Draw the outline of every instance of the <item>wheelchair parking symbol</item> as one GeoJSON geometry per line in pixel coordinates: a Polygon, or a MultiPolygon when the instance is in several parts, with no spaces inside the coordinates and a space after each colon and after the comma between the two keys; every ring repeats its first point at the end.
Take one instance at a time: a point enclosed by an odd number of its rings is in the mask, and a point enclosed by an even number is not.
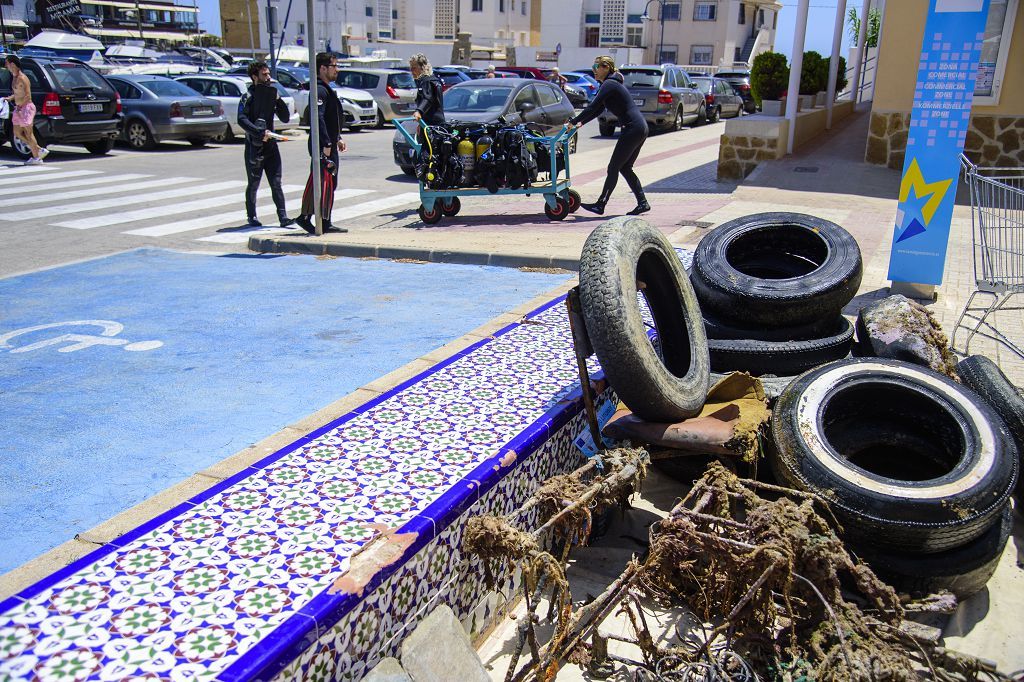
{"type": "Polygon", "coordinates": [[[66,353],[78,351],[94,346],[117,346],[126,351],[147,351],[162,347],[163,341],[152,340],[132,342],[122,338],[114,338],[125,328],[121,323],[105,320],[77,320],[39,325],[20,329],[0,335],[0,349],[4,349],[13,354],[29,352],[53,346],[60,346],[58,352],[66,353]],[[62,333],[24,345],[19,345],[12,343],[15,339],[46,330],[83,326],[100,327],[99,334],[62,333]]]}

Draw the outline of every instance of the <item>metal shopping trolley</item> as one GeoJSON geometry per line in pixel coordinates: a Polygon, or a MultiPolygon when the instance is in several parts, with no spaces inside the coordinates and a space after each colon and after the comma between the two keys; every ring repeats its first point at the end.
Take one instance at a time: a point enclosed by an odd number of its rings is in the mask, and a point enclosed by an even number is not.
{"type": "Polygon", "coordinates": [[[972,338],[978,334],[1002,344],[1024,359],[1024,350],[996,328],[995,313],[1024,310],[1020,307],[1008,307],[1008,303],[1015,295],[1024,293],[1024,168],[986,168],[977,166],[961,154],[964,177],[970,192],[971,206],[974,268],[977,287],[970,297],[953,331],[952,346],[957,352],[967,355],[972,338]],[[957,345],[958,334],[964,339],[962,345],[957,345]]]}
{"type": "MultiPolygon", "coordinates": [[[[550,155],[550,176],[547,181],[529,182],[523,187],[516,189],[502,187],[494,191],[474,185],[447,189],[429,189],[421,179],[419,186],[421,205],[417,211],[425,224],[436,224],[444,216],[455,216],[461,209],[460,196],[523,195],[541,194],[545,201],[544,212],[550,220],[562,220],[571,213],[575,213],[580,206],[580,195],[571,186],[569,155],[570,140],[578,131],[566,125],[551,136],[542,136],[527,132],[526,139],[531,142],[544,144],[550,155]],[[560,159],[564,165],[564,170],[559,172],[557,163],[560,159]]],[[[422,152],[422,146],[419,140],[405,128],[402,122],[416,120],[412,118],[399,118],[394,121],[397,129],[411,146],[415,157],[419,158],[422,152]]],[[[429,127],[420,119],[419,124],[426,136],[429,127]]]]}

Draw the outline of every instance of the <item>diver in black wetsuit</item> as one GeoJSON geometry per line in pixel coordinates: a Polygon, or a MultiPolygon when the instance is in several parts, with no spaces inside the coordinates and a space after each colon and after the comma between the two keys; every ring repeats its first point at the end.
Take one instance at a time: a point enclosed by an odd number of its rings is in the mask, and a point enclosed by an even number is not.
{"type": "Polygon", "coordinates": [[[599,215],[604,213],[605,206],[616,186],[618,173],[622,175],[637,199],[637,206],[627,215],[638,215],[649,211],[650,207],[639,179],[633,170],[633,166],[648,135],[648,127],[644,117],[623,84],[623,79],[610,56],[597,57],[593,66],[596,78],[602,82],[600,90],[591,103],[578,115],[569,121],[577,128],[594,119],[605,109],[614,114],[622,125],[622,131],[609,161],[607,177],[601,194],[594,204],[582,203],[582,208],[599,215]]]}

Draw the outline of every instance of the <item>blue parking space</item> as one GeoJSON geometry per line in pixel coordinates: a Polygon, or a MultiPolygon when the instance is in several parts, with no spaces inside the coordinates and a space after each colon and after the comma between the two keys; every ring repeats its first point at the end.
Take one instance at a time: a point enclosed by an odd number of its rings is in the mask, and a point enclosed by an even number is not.
{"type": "Polygon", "coordinates": [[[567,276],[523,272],[505,268],[298,257],[211,256],[145,249],[0,281],[0,449],[0,574],[309,414],[373,380],[567,280],[567,276]]]}

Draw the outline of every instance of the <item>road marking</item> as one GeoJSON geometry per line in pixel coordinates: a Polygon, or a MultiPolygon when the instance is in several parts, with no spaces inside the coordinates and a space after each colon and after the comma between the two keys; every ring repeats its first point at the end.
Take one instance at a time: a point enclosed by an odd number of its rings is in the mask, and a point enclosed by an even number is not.
{"type": "MultiPolygon", "coordinates": [[[[76,204],[61,205],[6,214],[0,213],[0,220],[13,221],[49,217],[57,215],[106,209],[118,209],[129,204],[148,203],[162,199],[171,199],[195,194],[206,193],[245,186],[246,181],[225,182],[190,186],[162,192],[146,193],[134,196],[119,197],[76,204]]],[[[110,221],[114,216],[101,216],[91,220],[101,221],[106,220],[112,224],[118,224],[110,221]]],[[[107,223],[97,222],[89,227],[96,227],[107,223]]],[[[171,211],[170,207],[156,210],[171,211]]],[[[60,223],[59,226],[70,226],[65,223],[60,223]]],[[[79,227],[75,229],[89,229],[79,227]]]]}
{"type": "MultiPolygon", "coordinates": [[[[97,175],[101,171],[84,170],[79,171],[64,171],[50,174],[42,178],[20,176],[16,176],[8,178],[0,178],[0,186],[29,183],[39,183],[45,181],[50,181],[59,178],[65,178],[92,175],[97,175]]],[[[17,191],[25,191],[20,189],[17,191]]]]}
{"type": "Polygon", "coordinates": [[[8,166],[0,167],[0,175],[6,176],[11,175],[29,174],[51,172],[56,169],[54,166],[40,165],[23,165],[21,166],[8,166]]]}
{"type": "Polygon", "coordinates": [[[230,232],[218,234],[197,239],[195,241],[229,244],[236,244],[247,243],[251,235],[267,235],[284,233],[302,229],[297,226],[287,227],[288,228],[276,227],[245,228],[230,232]]]}
{"type": "Polygon", "coordinates": [[[0,336],[0,349],[11,348],[10,353],[15,354],[28,352],[63,344],[69,344],[57,349],[60,353],[68,353],[99,345],[108,346],[119,346],[128,351],[146,351],[155,349],[164,345],[162,341],[152,340],[137,342],[112,338],[123,330],[124,326],[118,322],[106,320],[77,320],[71,321],[41,324],[36,326],[18,329],[0,336]],[[22,346],[14,346],[10,342],[17,337],[39,331],[69,326],[93,326],[102,328],[100,335],[78,334],[63,334],[22,346]]]}
{"type": "Polygon", "coordinates": [[[381,212],[408,203],[420,201],[420,196],[418,192],[408,192],[393,196],[344,207],[340,207],[336,204],[332,214],[332,223],[337,225],[344,220],[376,212],[381,212]]]}
{"type": "MultiPolygon", "coordinates": [[[[117,213],[51,224],[55,226],[76,229],[91,229],[97,227],[127,223],[206,209],[242,201],[241,195],[223,195],[217,197],[129,211],[121,211],[117,213]]],[[[242,187],[247,183],[243,181],[218,183],[202,187],[199,191],[205,192],[242,187]]],[[[285,192],[301,191],[305,186],[291,185],[283,186],[285,192]]],[[[144,199],[160,198],[156,195],[169,193],[155,193],[144,199]]]]}
{"type": "MultiPolygon", "coordinates": [[[[179,221],[171,223],[127,231],[122,233],[139,236],[158,237],[211,227],[216,227],[233,224],[244,224],[246,217],[243,210],[236,210],[230,212],[179,221]]],[[[336,192],[335,199],[352,197],[374,192],[371,190],[365,190],[343,189],[336,192]]],[[[257,208],[257,215],[276,214],[276,208],[271,204],[257,208]]],[[[290,194],[303,191],[304,186],[294,185],[285,194],[290,194]]]]}
{"type": "MultiPolygon", "coordinates": [[[[152,177],[138,174],[127,174],[125,175],[89,179],[93,182],[112,181],[118,183],[108,187],[93,187],[88,189],[65,192],[55,192],[53,198],[58,202],[62,202],[71,199],[139,190],[191,182],[194,178],[183,177],[154,179],[135,183],[122,183],[121,181],[139,178],[152,177]]],[[[36,196],[19,196],[8,199],[0,199],[0,207],[4,207],[29,204],[38,204],[43,198],[36,196]]],[[[63,188],[63,184],[52,186],[50,189],[63,188]]],[[[59,203],[55,207],[61,210],[59,203]]]]}

